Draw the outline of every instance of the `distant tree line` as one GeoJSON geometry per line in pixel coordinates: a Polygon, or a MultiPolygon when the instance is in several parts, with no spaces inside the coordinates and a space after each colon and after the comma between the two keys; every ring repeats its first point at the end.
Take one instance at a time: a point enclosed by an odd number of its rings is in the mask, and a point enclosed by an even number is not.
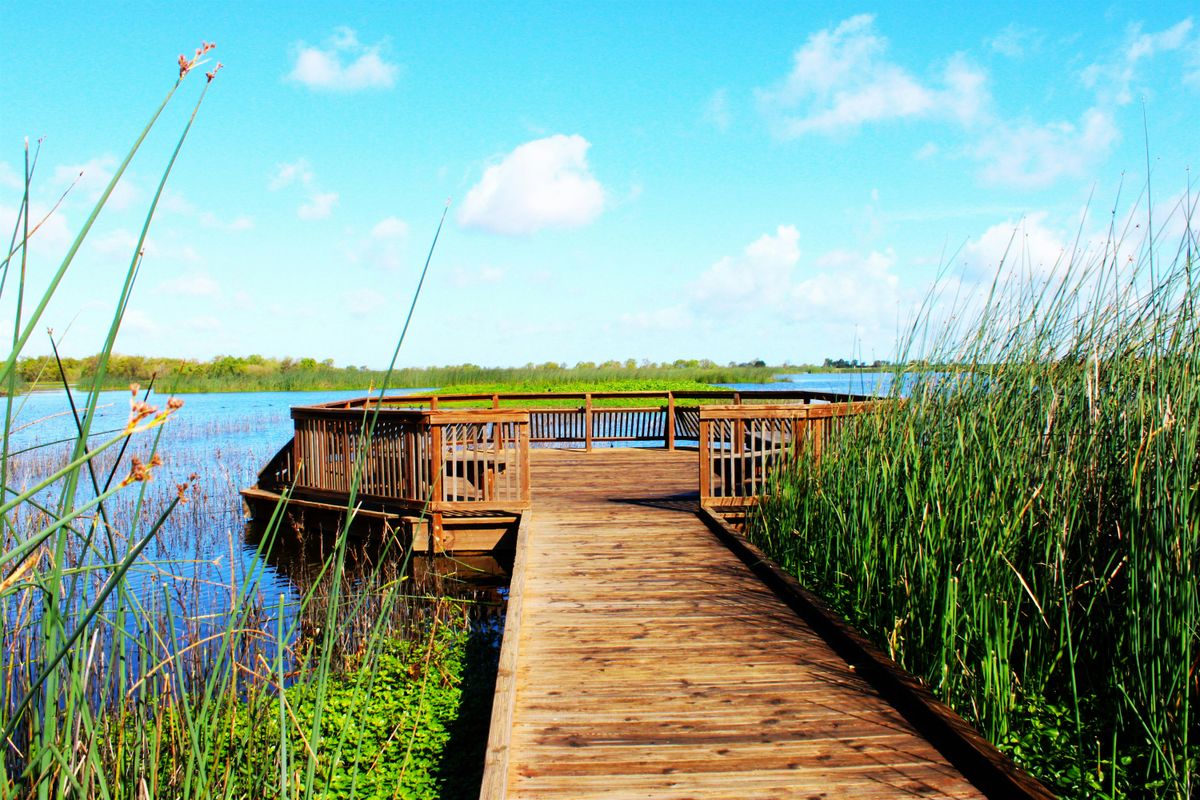
{"type": "Polygon", "coordinates": [[[851,369],[868,368],[873,369],[886,368],[892,366],[890,361],[879,359],[870,362],[866,362],[858,359],[847,359],[841,358],[837,359],[825,358],[823,364],[823,368],[838,369],[851,369]]]}
{"type": "MultiPolygon", "coordinates": [[[[134,382],[146,386],[153,380],[160,391],[273,391],[355,389],[381,386],[386,372],[364,366],[336,366],[332,359],[296,358],[274,358],[255,354],[244,356],[220,355],[206,361],[199,360],[114,354],[110,357],[100,388],[122,388],[134,382]]],[[[710,359],[679,359],[661,362],[631,359],[598,362],[580,361],[572,366],[564,362],[528,363],[520,367],[486,367],[469,363],[449,366],[397,368],[388,385],[398,388],[433,388],[449,385],[541,382],[548,384],[586,381],[595,382],[635,379],[688,380],[706,383],[744,383],[767,382],[782,368],[769,366],[761,359],[722,365],[710,359]]],[[[25,388],[49,388],[63,385],[58,366],[52,356],[35,356],[19,359],[16,370],[25,388]]],[[[99,357],[62,358],[62,370],[69,384],[88,389],[96,383],[99,357]]]]}

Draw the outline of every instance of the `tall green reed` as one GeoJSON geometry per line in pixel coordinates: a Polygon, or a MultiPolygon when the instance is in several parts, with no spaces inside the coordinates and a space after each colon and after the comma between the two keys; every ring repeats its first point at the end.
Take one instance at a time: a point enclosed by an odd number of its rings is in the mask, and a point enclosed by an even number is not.
{"type": "Polygon", "coordinates": [[[900,366],[892,385],[895,404],[845,424],[817,461],[805,454],[776,473],[771,493],[748,523],[751,537],[1018,760],[1067,796],[1190,797],[1196,791],[1200,645],[1200,510],[1196,507],[1200,473],[1200,328],[1194,205],[1185,197],[1168,223],[1181,231],[1178,242],[1134,223],[1136,211],[1093,252],[1077,247],[1040,280],[1003,271],[980,301],[951,313],[931,299],[902,345],[899,363],[941,362],[963,367],[953,375],[900,366]]]}
{"type": "MultiPolygon", "coordinates": [[[[424,613],[410,602],[398,540],[392,535],[373,562],[356,572],[347,595],[351,508],[316,578],[287,615],[282,597],[266,597],[262,580],[269,553],[285,531],[282,505],[268,522],[248,574],[235,575],[232,537],[227,606],[219,612],[190,609],[179,586],[165,581],[156,590],[130,580],[134,570],[151,568],[142,557],[189,495],[184,485],[174,495],[148,492],[148,480],[158,463],[159,435],[179,404],[157,410],[133,393],[129,425],[99,436],[91,428],[119,328],[142,266],[141,251],[160,197],[209,86],[206,82],[167,162],[121,284],[109,331],[92,368],[95,381],[79,411],[72,405],[77,437],[19,453],[9,446],[19,406],[11,390],[6,401],[3,471],[0,641],[0,716],[4,750],[0,797],[306,797],[327,794],[342,775],[358,773],[365,732],[350,719],[323,725],[323,695],[342,668],[356,666],[361,677],[339,701],[352,704],[370,701],[372,666],[394,636],[433,636],[448,607],[436,604],[424,613]],[[265,709],[279,721],[277,749],[265,748],[261,730],[244,724],[265,709]],[[289,685],[316,698],[304,720],[289,705],[289,685]],[[142,461],[123,461],[126,444],[151,436],[142,461]],[[118,468],[129,474],[114,485],[118,468]]],[[[31,312],[23,317],[27,255],[33,238],[28,199],[36,158],[27,161],[24,198],[8,255],[0,266],[0,287],[14,284],[19,295],[12,350],[0,373],[0,385],[16,388],[16,363],[117,183],[188,74],[200,64],[211,47],[205,44],[192,59],[180,58],[180,75],[116,171],[31,312]]]]}

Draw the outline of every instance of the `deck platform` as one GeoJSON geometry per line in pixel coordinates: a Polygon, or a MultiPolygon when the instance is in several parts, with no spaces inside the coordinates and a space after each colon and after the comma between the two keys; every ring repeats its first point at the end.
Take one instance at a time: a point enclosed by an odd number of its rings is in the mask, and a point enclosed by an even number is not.
{"type": "Polygon", "coordinates": [[[536,798],[646,797],[665,798],[983,797],[980,793],[867,682],[715,536],[697,516],[697,453],[616,447],[594,452],[534,450],[531,460],[532,507],[522,531],[508,622],[516,641],[505,640],[498,692],[509,692],[509,708],[494,727],[483,797],[536,798]]]}

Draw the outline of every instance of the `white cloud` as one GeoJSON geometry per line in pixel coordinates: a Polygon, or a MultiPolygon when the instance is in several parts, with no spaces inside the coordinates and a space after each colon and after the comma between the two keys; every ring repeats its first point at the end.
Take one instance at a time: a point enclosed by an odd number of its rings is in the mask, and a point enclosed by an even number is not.
{"type": "MultiPolygon", "coordinates": [[[[137,236],[125,229],[117,229],[98,236],[90,236],[88,240],[89,246],[99,254],[107,256],[119,255],[131,259],[137,244],[137,236]]],[[[144,249],[148,253],[153,253],[153,242],[147,238],[144,249]]]]}
{"type": "MultiPolygon", "coordinates": [[[[317,184],[314,170],[306,159],[300,158],[293,162],[278,164],[268,183],[269,190],[276,191],[293,186],[301,188],[308,198],[297,208],[297,216],[303,220],[310,221],[328,218],[339,198],[338,192],[322,192],[317,184]]],[[[239,219],[243,227],[234,228],[240,230],[253,226],[249,219],[244,217],[239,219]]]]}
{"type": "Polygon", "coordinates": [[[971,122],[989,102],[985,74],[956,54],[943,69],[944,88],[929,87],[887,57],[888,40],[876,32],[873,15],[858,15],[810,36],[806,43],[794,53],[792,70],[775,88],[757,90],[758,102],[776,134],[784,138],[796,138],[809,133],[831,134],[890,119],[919,118],[950,115],[965,123],[971,122]]]}
{"type": "Polygon", "coordinates": [[[1029,49],[1037,49],[1040,43],[1040,36],[1032,29],[1026,28],[1010,23],[995,36],[985,41],[989,48],[993,51],[1010,58],[1022,58],[1029,49]]]}
{"type": "Polygon", "coordinates": [[[728,94],[726,89],[722,88],[715,91],[705,103],[703,118],[710,124],[722,132],[728,131],[731,125],[732,119],[729,107],[728,94]]]}
{"type": "Polygon", "coordinates": [[[294,184],[308,186],[313,183],[315,176],[310,164],[306,159],[300,158],[293,162],[279,164],[269,180],[268,189],[275,191],[294,184]]]}
{"type": "Polygon", "coordinates": [[[691,298],[697,304],[730,310],[748,310],[758,306],[773,304],[787,294],[793,270],[800,258],[799,233],[793,225],[779,225],[774,235],[766,234],[747,246],[739,257],[723,257],[702,274],[692,287],[691,298]]]}
{"type": "Polygon", "coordinates": [[[986,282],[1001,272],[1007,275],[1044,278],[1050,276],[1064,259],[1067,248],[1065,235],[1051,228],[1046,222],[1047,216],[1043,211],[1028,216],[1016,222],[1010,220],[991,226],[978,237],[969,241],[962,249],[960,259],[964,277],[969,280],[986,282]]]}
{"type": "MultiPolygon", "coordinates": [[[[31,258],[44,256],[48,258],[61,256],[77,234],[71,229],[67,216],[60,207],[51,214],[50,208],[33,201],[30,216],[30,225],[31,229],[29,250],[31,258]]],[[[0,220],[6,227],[16,223],[18,218],[18,207],[0,205],[0,220]]],[[[20,204],[20,198],[15,198],[16,203],[20,204]]],[[[5,239],[5,247],[9,243],[5,239]]]]}
{"type": "Polygon", "coordinates": [[[383,45],[366,46],[360,43],[354,31],[343,27],[335,30],[324,48],[297,43],[295,50],[295,61],[287,78],[310,88],[329,91],[350,92],[368,89],[388,89],[394,86],[400,70],[399,66],[384,59],[380,53],[383,45]]]}
{"type": "Polygon", "coordinates": [[[1094,107],[1086,110],[1077,124],[1062,121],[1045,124],[1026,122],[1013,124],[995,123],[975,148],[974,155],[985,162],[981,175],[988,182],[1027,188],[1046,187],[1061,178],[1086,176],[1095,164],[1108,154],[1121,137],[1110,113],[1094,107]]]}
{"type": "MultiPolygon", "coordinates": [[[[74,183],[71,193],[81,193],[89,203],[97,201],[112,178],[118,165],[117,159],[110,155],[104,155],[80,164],[57,166],[53,176],[53,182],[64,188],[74,183]]],[[[106,205],[116,210],[126,209],[140,198],[141,192],[131,179],[129,173],[125,173],[110,195],[106,205]]]]}
{"type": "Polygon", "coordinates": [[[366,288],[345,291],[341,295],[342,306],[353,316],[358,317],[370,316],[385,306],[387,302],[386,297],[378,291],[366,288]]]}
{"type": "Polygon", "coordinates": [[[348,256],[353,261],[392,271],[399,269],[403,263],[403,248],[408,236],[409,226],[404,220],[391,216],[382,219],[373,226],[367,236],[348,248],[348,256]]]}
{"type": "Polygon", "coordinates": [[[329,217],[339,198],[339,194],[335,192],[315,192],[310,195],[309,199],[298,208],[297,214],[300,219],[308,221],[324,219],[329,217]]]}
{"type": "Polygon", "coordinates": [[[826,323],[845,322],[866,327],[885,326],[894,321],[900,280],[892,270],[896,261],[895,254],[890,250],[883,252],[873,251],[865,255],[850,250],[834,250],[822,255],[814,264],[815,272],[798,281],[791,287],[788,309],[790,316],[796,320],[819,319],[826,323]]]}
{"type": "Polygon", "coordinates": [[[409,230],[409,226],[405,221],[395,217],[386,217],[378,222],[372,229],[370,235],[376,239],[392,239],[403,238],[407,236],[409,230]]]}
{"type": "Polygon", "coordinates": [[[1133,99],[1133,85],[1137,81],[1139,65],[1164,52],[1190,50],[1194,54],[1200,51],[1200,38],[1193,36],[1193,20],[1189,17],[1162,31],[1155,33],[1144,33],[1138,24],[1128,30],[1126,46],[1117,58],[1110,61],[1092,63],[1082,72],[1082,80],[1087,87],[1096,90],[1099,100],[1127,106],[1133,99]]]}
{"type": "Polygon", "coordinates": [[[0,161],[0,187],[20,190],[24,190],[24,182],[23,178],[19,172],[6,162],[0,161]]]}
{"type": "Polygon", "coordinates": [[[183,274],[158,284],[154,289],[155,293],[189,297],[214,297],[221,294],[220,284],[205,272],[198,272],[189,274],[183,274]]]}
{"type": "Polygon", "coordinates": [[[481,179],[467,194],[458,214],[458,220],[461,225],[509,235],[529,234],[548,227],[571,228],[589,224],[603,211],[606,198],[604,188],[590,172],[586,157],[590,143],[580,135],[567,136],[559,134],[525,143],[511,152],[499,163],[487,168],[481,179]]]}

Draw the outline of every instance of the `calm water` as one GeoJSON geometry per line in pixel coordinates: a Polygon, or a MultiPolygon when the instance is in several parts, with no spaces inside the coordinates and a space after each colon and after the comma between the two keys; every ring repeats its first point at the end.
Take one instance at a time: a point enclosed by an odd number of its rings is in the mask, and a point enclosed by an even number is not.
{"type": "MultiPolygon", "coordinates": [[[[366,391],[334,392],[267,392],[182,395],[185,405],[163,428],[137,436],[114,471],[114,482],[128,474],[129,457],[135,454],[147,462],[157,433],[162,432],[156,449],[165,462],[146,486],[146,501],[140,523],[144,531],[176,493],[176,484],[190,481],[189,502],[176,508],[130,578],[130,585],[149,602],[173,602],[182,616],[210,614],[215,621],[229,604],[230,585],[241,585],[251,570],[262,573],[257,585],[268,608],[295,603],[303,584],[303,554],[294,550],[260,562],[253,537],[247,537],[246,520],[238,490],[254,483],[259,469],[292,435],[290,407],[362,396],[366,391]]],[[[11,460],[10,485],[29,485],[64,464],[76,429],[65,391],[37,393],[14,399],[15,428],[10,440],[11,453],[32,448],[11,460]]],[[[887,391],[890,375],[883,373],[812,373],[781,376],[778,383],[729,385],[741,390],[793,388],[868,394],[887,391]]],[[[93,426],[93,447],[111,438],[127,422],[130,396],[126,390],[103,393],[93,426]]],[[[130,530],[140,486],[135,484],[107,503],[113,526],[120,534],[130,530]]],[[[115,447],[98,460],[97,482],[104,485],[117,455],[115,447]]],[[[38,498],[51,507],[57,502],[59,489],[53,487],[38,498]]],[[[149,402],[162,406],[167,397],[155,394],[149,402]]],[[[80,497],[91,495],[90,485],[84,485],[80,497]]]]}

